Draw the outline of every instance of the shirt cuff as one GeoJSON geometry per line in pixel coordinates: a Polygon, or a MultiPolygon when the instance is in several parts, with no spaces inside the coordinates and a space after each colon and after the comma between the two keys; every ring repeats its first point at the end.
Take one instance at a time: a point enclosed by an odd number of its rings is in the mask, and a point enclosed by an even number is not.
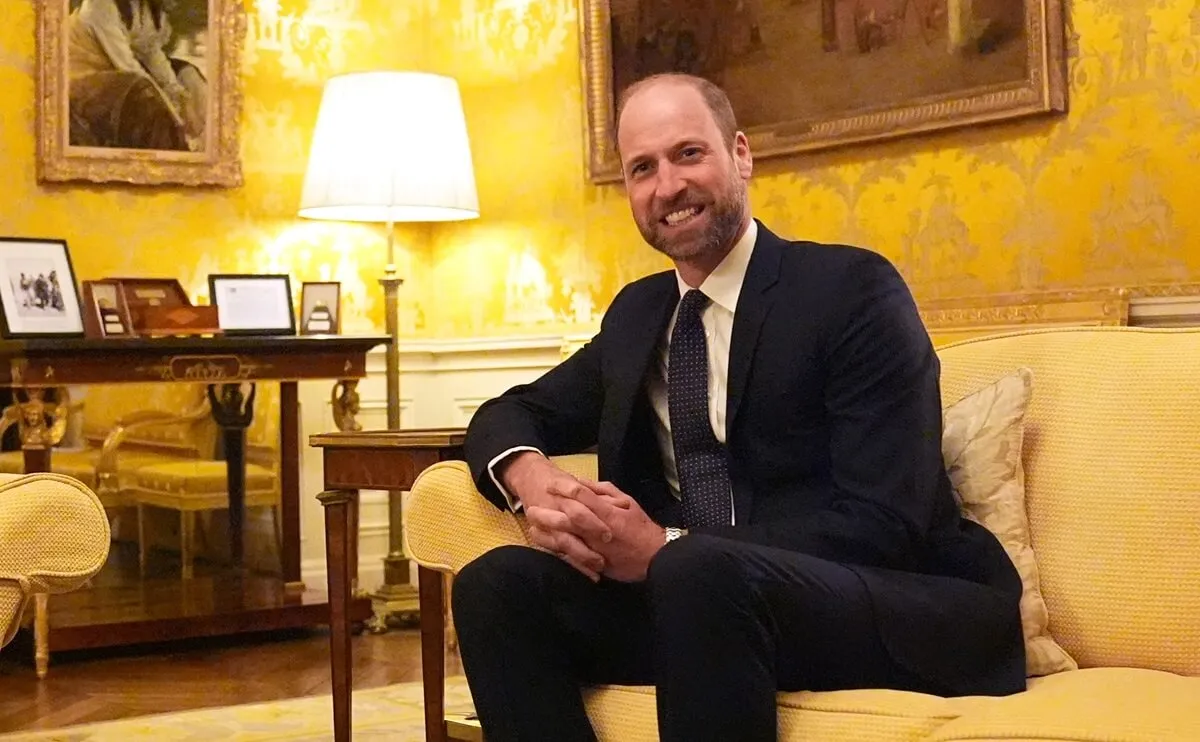
{"type": "Polygon", "coordinates": [[[509,493],[501,483],[495,472],[495,467],[505,459],[516,453],[527,451],[532,451],[544,455],[542,451],[534,447],[528,446],[518,446],[509,449],[501,453],[490,461],[487,468],[490,477],[497,488],[505,498],[511,511],[514,512],[519,512],[521,508],[521,504],[520,500],[509,493]]]}

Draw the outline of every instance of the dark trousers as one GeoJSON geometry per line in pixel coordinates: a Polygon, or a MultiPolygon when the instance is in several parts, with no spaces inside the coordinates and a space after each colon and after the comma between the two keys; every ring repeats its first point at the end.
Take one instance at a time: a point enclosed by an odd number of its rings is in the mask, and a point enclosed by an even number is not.
{"type": "Polygon", "coordinates": [[[889,657],[878,634],[869,597],[859,577],[845,566],[799,553],[709,536],[690,535],[666,545],[655,557],[645,583],[627,584],[604,579],[596,585],[555,556],[527,547],[501,546],[467,565],[453,580],[453,612],[464,670],[488,742],[595,740],[580,694],[581,685],[604,683],[656,686],[660,739],[671,741],[776,741],[776,691],[878,687],[920,689],[889,657]]]}

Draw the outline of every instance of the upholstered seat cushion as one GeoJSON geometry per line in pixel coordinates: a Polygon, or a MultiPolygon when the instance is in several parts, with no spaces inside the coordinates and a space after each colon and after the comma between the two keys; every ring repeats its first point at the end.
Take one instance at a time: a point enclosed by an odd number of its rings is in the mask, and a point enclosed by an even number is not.
{"type": "Polygon", "coordinates": [[[1094,668],[1061,673],[1031,680],[1028,692],[1009,697],[995,699],[942,726],[930,737],[930,742],[954,742],[1000,740],[1007,742],[1161,742],[1165,740],[1200,740],[1200,677],[1188,677],[1160,671],[1130,668],[1094,668]]]}
{"type": "MultiPolygon", "coordinates": [[[[66,449],[54,449],[51,454],[52,467],[54,471],[80,480],[90,488],[95,488],[95,465],[99,457],[99,449],[72,450],[66,449]]],[[[24,474],[24,456],[21,450],[0,453],[0,473],[13,474],[24,474]]]]}
{"type": "MultiPolygon", "coordinates": [[[[949,699],[909,692],[872,689],[851,691],[782,693],[778,695],[779,740],[783,741],[824,742],[918,742],[949,722],[995,699],[974,697],[949,699]]],[[[600,740],[627,742],[658,740],[655,699],[652,687],[601,686],[585,690],[585,699],[589,716],[600,740]]]]}
{"type": "MultiPolygon", "coordinates": [[[[225,462],[209,460],[177,460],[170,463],[155,464],[141,467],[131,476],[134,499],[140,503],[176,509],[219,509],[227,506],[228,488],[225,462]]],[[[278,501],[277,475],[271,470],[263,466],[247,463],[246,468],[246,504],[250,506],[274,504],[278,501]]]]}
{"type": "MultiPolygon", "coordinates": [[[[64,449],[54,449],[51,454],[51,470],[55,473],[75,478],[91,489],[99,489],[96,479],[96,468],[101,452],[94,447],[82,450],[64,449]]],[[[129,486],[130,474],[143,466],[179,460],[176,456],[141,450],[122,450],[118,457],[118,475],[122,480],[121,487],[129,486]]],[[[23,451],[0,452],[0,473],[15,474],[24,473],[23,451]]],[[[97,492],[103,504],[109,508],[129,504],[123,497],[123,493],[97,492]]]]}
{"type": "MultiPolygon", "coordinates": [[[[785,742],[909,742],[981,742],[1160,742],[1164,740],[1200,739],[1200,679],[1151,670],[1124,668],[1100,668],[1062,672],[1030,680],[1027,692],[1007,697],[979,697],[943,698],[922,694],[877,689],[813,693],[781,693],[778,697],[779,739],[785,742]]],[[[584,691],[587,708],[599,739],[635,742],[657,740],[655,697],[651,687],[601,686],[584,691]]]]}

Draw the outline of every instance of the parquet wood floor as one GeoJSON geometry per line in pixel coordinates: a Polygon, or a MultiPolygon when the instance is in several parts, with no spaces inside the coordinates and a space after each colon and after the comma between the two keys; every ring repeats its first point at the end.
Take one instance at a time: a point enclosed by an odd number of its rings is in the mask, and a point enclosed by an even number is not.
{"type": "MultiPolygon", "coordinates": [[[[12,645],[0,653],[0,732],[57,728],[63,726],[190,709],[277,700],[330,692],[328,633],[322,630],[187,641],[155,646],[61,653],[53,656],[48,678],[37,681],[27,649],[12,645]]],[[[420,642],[417,630],[394,630],[382,635],[361,634],[352,638],[356,689],[420,679],[420,642]]],[[[462,674],[456,655],[448,659],[447,673],[462,674]]]]}

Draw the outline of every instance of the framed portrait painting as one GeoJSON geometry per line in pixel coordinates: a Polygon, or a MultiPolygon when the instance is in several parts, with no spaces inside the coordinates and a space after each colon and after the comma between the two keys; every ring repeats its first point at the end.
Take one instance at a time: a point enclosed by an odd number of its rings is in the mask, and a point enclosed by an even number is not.
{"type": "Polygon", "coordinates": [[[246,23],[242,0],[35,0],[38,12],[38,172],[39,180],[233,186],[242,184],[238,136],[241,95],[239,68],[246,23]]]}
{"type": "Polygon", "coordinates": [[[84,321],[67,244],[64,240],[0,237],[0,333],[6,338],[50,338],[83,337],[84,321]]]}
{"type": "Polygon", "coordinates": [[[583,0],[582,48],[589,179],[598,183],[622,179],[615,143],[615,107],[621,93],[632,82],[655,73],[682,72],[703,76],[725,89],[756,158],[783,155],[972,124],[1067,110],[1062,0],[583,0]]]}

